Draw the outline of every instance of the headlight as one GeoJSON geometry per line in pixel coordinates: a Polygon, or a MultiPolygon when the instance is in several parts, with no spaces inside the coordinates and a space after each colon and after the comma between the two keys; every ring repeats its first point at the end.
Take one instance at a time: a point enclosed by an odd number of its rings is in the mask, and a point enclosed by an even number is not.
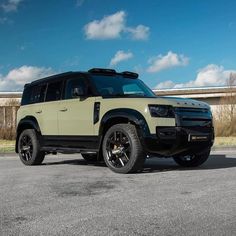
{"type": "Polygon", "coordinates": [[[173,118],[175,117],[174,113],[173,108],[172,106],[164,105],[149,105],[149,110],[152,117],[160,117],[173,118]]]}

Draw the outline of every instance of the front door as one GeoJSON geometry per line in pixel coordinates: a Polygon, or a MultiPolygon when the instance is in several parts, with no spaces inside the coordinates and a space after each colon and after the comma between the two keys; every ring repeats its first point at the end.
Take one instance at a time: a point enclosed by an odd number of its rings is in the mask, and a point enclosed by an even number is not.
{"type": "Polygon", "coordinates": [[[67,136],[68,139],[77,137],[81,139],[81,138],[95,135],[94,134],[94,126],[93,122],[94,116],[93,117],[94,109],[95,98],[87,96],[85,95],[89,93],[88,86],[84,78],[79,78],[78,75],[74,78],[66,79],[65,86],[64,99],[60,102],[58,115],[58,119],[59,135],[62,136],[67,136]]]}

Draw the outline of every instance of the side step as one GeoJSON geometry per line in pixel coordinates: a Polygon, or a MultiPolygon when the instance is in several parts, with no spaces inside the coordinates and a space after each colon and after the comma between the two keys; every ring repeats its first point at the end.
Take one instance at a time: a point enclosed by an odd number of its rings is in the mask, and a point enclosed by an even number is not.
{"type": "Polygon", "coordinates": [[[95,153],[93,154],[97,153],[98,153],[99,150],[95,149],[84,149],[76,148],[62,147],[46,146],[41,148],[41,151],[43,151],[51,153],[57,153],[57,152],[66,154],[81,153],[88,153],[90,154],[95,153]]]}

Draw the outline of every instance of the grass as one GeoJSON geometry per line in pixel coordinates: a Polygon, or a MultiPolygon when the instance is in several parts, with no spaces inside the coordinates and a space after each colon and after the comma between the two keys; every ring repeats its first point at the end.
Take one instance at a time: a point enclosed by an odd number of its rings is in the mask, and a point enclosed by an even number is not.
{"type": "Polygon", "coordinates": [[[214,147],[236,147],[236,137],[216,137],[214,144],[214,147]]]}
{"type": "Polygon", "coordinates": [[[0,139],[0,153],[14,152],[15,145],[15,141],[13,140],[4,140],[0,139]]]}
{"type": "MultiPolygon", "coordinates": [[[[221,147],[235,147],[236,149],[236,137],[216,137],[214,145],[214,147],[218,148],[221,147]]],[[[15,145],[15,141],[13,140],[4,140],[0,139],[0,153],[7,153],[14,152],[15,145]]]]}

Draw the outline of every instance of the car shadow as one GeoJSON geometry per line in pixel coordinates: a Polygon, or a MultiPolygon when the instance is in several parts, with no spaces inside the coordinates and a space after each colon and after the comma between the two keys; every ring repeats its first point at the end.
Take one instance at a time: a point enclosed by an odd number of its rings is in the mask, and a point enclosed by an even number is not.
{"type": "MultiPolygon", "coordinates": [[[[226,157],[226,155],[222,155],[214,154],[209,156],[209,158],[204,164],[199,167],[193,168],[184,168],[179,166],[174,162],[172,158],[153,158],[147,159],[144,165],[143,171],[140,173],[157,172],[163,172],[177,170],[181,171],[188,170],[203,170],[216,169],[220,169],[231,168],[236,167],[236,158],[226,157]]],[[[86,166],[87,165],[99,167],[106,167],[105,163],[101,162],[97,163],[89,163],[86,161],[82,159],[74,159],[70,160],[66,160],[55,162],[47,162],[41,165],[63,165],[67,164],[72,165],[82,165],[86,166]]]]}
{"type": "Polygon", "coordinates": [[[82,159],[74,159],[70,160],[66,160],[53,162],[46,162],[41,164],[44,165],[61,165],[65,164],[76,165],[85,165],[83,166],[90,165],[104,167],[106,167],[105,163],[101,162],[88,162],[82,159]]]}
{"type": "Polygon", "coordinates": [[[177,170],[181,171],[188,170],[203,170],[218,169],[222,169],[236,167],[236,158],[225,157],[227,156],[226,155],[222,155],[212,154],[214,155],[210,155],[209,159],[202,165],[198,167],[190,168],[186,168],[178,166],[173,160],[172,158],[168,159],[151,158],[146,161],[143,169],[143,173],[153,172],[157,172],[170,171],[177,170]]]}

